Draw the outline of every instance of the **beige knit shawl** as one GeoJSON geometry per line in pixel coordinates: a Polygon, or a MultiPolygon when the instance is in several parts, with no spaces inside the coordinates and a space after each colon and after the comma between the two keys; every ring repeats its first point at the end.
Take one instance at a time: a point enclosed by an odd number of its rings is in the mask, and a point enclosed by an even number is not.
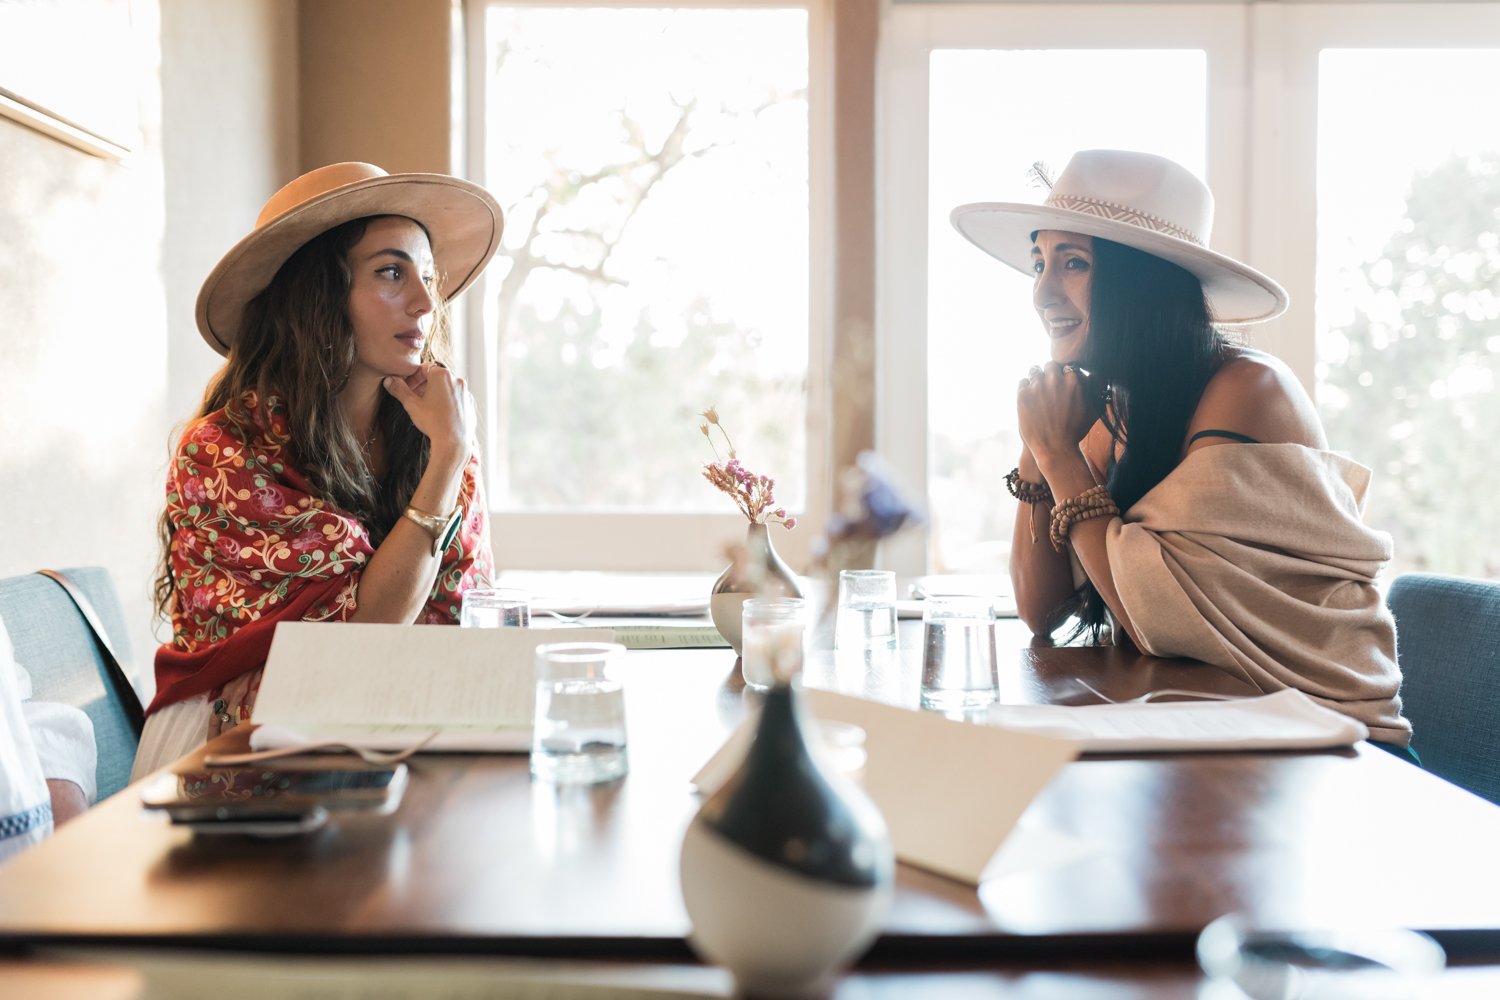
{"type": "Polygon", "coordinates": [[[1222,667],[1267,693],[1291,687],[1368,725],[1372,738],[1404,746],[1410,741],[1410,724],[1401,717],[1394,622],[1373,582],[1392,554],[1390,537],[1363,524],[1362,513],[1371,471],[1339,455],[1292,444],[1229,444],[1197,449],[1109,528],[1109,562],[1123,606],[1145,651],[1155,655],[1189,657],[1222,667]]]}

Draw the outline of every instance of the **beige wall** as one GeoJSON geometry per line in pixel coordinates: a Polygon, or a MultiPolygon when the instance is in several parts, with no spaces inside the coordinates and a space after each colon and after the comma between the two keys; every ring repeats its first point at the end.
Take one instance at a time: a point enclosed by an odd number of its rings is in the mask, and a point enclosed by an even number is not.
{"type": "Polygon", "coordinates": [[[165,229],[162,256],[168,315],[167,411],[174,422],[190,417],[200,400],[205,383],[223,360],[201,339],[193,319],[199,284],[220,257],[249,231],[267,197],[299,172],[297,133],[297,0],[236,0],[232,3],[203,3],[199,0],[161,0],[163,151],[165,167],[165,229]]]}
{"type": "Polygon", "coordinates": [[[450,153],[451,60],[452,0],[318,0],[301,4],[300,82],[303,93],[300,138],[303,169],[354,159],[373,163],[391,172],[418,171],[453,172],[450,153]]]}
{"type": "Polygon", "coordinates": [[[0,120],[0,298],[5,307],[5,347],[0,377],[0,574],[11,575],[46,566],[101,564],[111,569],[130,623],[134,669],[141,673],[148,663],[147,595],[154,545],[152,534],[162,461],[167,345],[165,296],[160,276],[163,215],[160,128],[159,50],[154,29],[159,8],[153,0],[136,0],[133,7],[137,40],[134,77],[115,84],[138,87],[141,135],[124,163],[98,158],[9,120],[0,120]]]}
{"type": "Polygon", "coordinates": [[[217,361],[193,329],[192,304],[199,282],[216,259],[252,222],[267,194],[296,172],[296,0],[238,0],[234,3],[201,3],[196,0],[132,0],[137,70],[132,85],[139,99],[141,137],[123,163],[97,158],[11,121],[0,120],[0,302],[5,304],[7,326],[0,383],[0,576],[46,567],[100,563],[111,571],[124,603],[135,672],[148,677],[153,647],[149,592],[156,556],[155,521],[161,502],[169,428],[187,415],[217,361]]]}

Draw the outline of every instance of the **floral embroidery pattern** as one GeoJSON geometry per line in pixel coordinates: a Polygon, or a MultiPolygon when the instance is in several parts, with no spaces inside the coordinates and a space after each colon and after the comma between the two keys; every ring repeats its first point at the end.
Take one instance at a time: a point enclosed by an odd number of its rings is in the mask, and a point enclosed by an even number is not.
{"type": "MultiPolygon", "coordinates": [[[[315,496],[307,479],[292,465],[284,407],[273,396],[262,406],[253,393],[192,423],[185,431],[167,479],[167,509],[174,528],[170,554],[176,592],[172,647],[189,654],[225,640],[247,624],[273,616],[302,588],[315,582],[328,593],[300,617],[312,621],[346,621],[356,609],[359,574],[374,552],[366,527],[354,516],[315,496]]],[[[419,620],[431,624],[456,623],[462,591],[487,584],[492,575],[488,526],[475,459],[471,458],[462,482],[459,501],[465,512],[458,538],[443,555],[437,581],[419,620]]]]}

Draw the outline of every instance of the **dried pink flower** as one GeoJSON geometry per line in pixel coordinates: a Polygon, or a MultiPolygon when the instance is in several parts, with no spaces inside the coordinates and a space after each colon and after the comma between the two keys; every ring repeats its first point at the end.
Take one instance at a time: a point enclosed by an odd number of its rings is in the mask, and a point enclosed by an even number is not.
{"type": "Polygon", "coordinates": [[[789,529],[795,527],[796,518],[787,516],[784,508],[775,506],[774,480],[767,476],[756,475],[744,467],[737,458],[730,438],[724,429],[714,408],[710,407],[701,414],[708,423],[699,426],[719,457],[708,428],[717,427],[725,439],[729,460],[706,464],[703,468],[703,476],[717,488],[731,497],[739,508],[752,523],[778,523],[789,529]]]}

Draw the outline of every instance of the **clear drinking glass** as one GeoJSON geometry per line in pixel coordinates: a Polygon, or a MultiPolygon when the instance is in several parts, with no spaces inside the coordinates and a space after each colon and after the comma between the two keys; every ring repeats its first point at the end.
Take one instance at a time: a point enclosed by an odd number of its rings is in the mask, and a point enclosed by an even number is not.
{"type": "Polygon", "coordinates": [[[970,596],[929,597],[924,608],[924,643],[920,699],[922,707],[945,711],[978,708],[994,702],[998,695],[998,676],[993,604],[990,598],[970,596]]]}
{"type": "Polygon", "coordinates": [[[529,595],[525,590],[506,588],[476,588],[464,592],[462,596],[460,626],[465,627],[494,628],[499,627],[525,627],[530,626],[529,595]]]}
{"type": "Polygon", "coordinates": [[[896,583],[894,572],[886,570],[844,570],[840,572],[835,640],[835,649],[850,649],[897,648],[896,583]]]}
{"type": "Polygon", "coordinates": [[[1405,1000],[1427,995],[1425,990],[1446,965],[1444,950],[1426,934],[1399,928],[1293,929],[1260,929],[1240,915],[1231,913],[1208,924],[1197,939],[1198,962],[1215,986],[1233,984],[1225,994],[1257,1000],[1405,1000]]]}
{"type": "Polygon", "coordinates": [[[589,784],[621,778],[628,770],[626,729],[623,686],[616,673],[626,647],[615,643],[579,642],[538,645],[535,656],[536,700],[530,760],[531,773],[536,778],[560,784],[589,784]]]}
{"type": "Polygon", "coordinates": [[[748,598],[742,606],[742,647],[741,670],[746,685],[756,689],[769,689],[778,674],[787,678],[801,670],[807,621],[805,599],[792,597],[748,598]]]}

